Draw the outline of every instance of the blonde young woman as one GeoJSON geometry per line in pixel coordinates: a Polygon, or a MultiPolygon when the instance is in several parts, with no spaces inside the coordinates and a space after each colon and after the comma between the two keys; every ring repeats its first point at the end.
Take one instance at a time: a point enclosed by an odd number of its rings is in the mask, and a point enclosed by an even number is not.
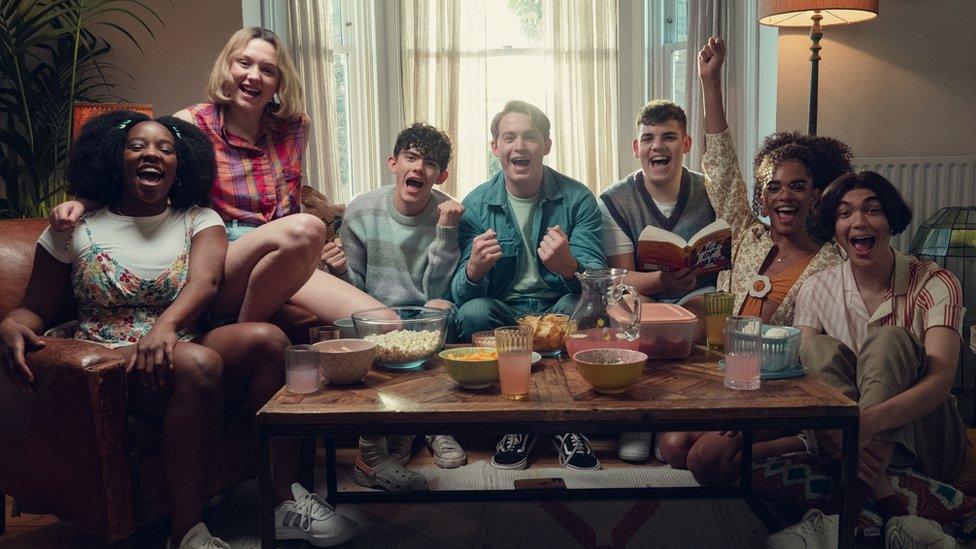
{"type": "MultiPolygon", "coordinates": [[[[217,168],[211,195],[212,206],[224,220],[230,243],[227,253],[224,280],[210,310],[211,317],[249,321],[264,321],[287,300],[313,312],[324,322],[346,317],[359,310],[383,306],[378,301],[336,277],[316,269],[324,244],[325,229],[320,219],[300,212],[303,156],[309,127],[300,79],[289,54],[275,33],[259,27],[248,27],[233,34],[217,58],[205,91],[210,102],[194,105],[176,113],[175,117],[193,123],[207,134],[215,149],[217,168]]],[[[73,227],[84,212],[98,207],[96,203],[72,200],[56,207],[51,216],[52,226],[59,229],[73,227]]]]}

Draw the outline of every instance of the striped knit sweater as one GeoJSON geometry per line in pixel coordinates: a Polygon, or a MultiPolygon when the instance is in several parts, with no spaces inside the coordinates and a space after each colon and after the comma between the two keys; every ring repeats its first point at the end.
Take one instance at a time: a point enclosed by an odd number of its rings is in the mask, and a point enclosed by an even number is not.
{"type": "Polygon", "coordinates": [[[450,299],[450,284],[459,256],[457,227],[446,228],[437,225],[439,204],[451,198],[445,194],[434,189],[427,207],[418,216],[405,216],[396,210],[394,204],[394,185],[388,185],[373,191],[359,195],[350,202],[344,215],[340,235],[347,258],[346,280],[388,306],[422,305],[432,298],[450,299]]]}

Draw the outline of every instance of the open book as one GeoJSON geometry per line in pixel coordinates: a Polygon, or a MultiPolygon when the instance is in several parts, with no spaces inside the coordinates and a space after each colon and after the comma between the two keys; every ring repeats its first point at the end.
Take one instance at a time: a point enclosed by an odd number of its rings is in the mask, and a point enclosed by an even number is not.
{"type": "Polygon", "coordinates": [[[732,235],[730,225],[723,219],[718,219],[699,231],[688,241],[673,233],[654,226],[648,226],[640,233],[637,246],[637,266],[639,271],[652,271],[656,270],[673,271],[688,268],[699,268],[702,274],[724,270],[731,267],[731,246],[732,235]]]}

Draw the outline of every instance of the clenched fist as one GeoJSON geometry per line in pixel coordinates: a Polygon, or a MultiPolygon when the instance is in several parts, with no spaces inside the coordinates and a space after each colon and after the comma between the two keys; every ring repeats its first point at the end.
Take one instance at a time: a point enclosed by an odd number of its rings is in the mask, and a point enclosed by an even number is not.
{"type": "Polygon", "coordinates": [[[546,234],[541,241],[537,251],[539,257],[545,267],[552,272],[559,275],[568,280],[574,278],[579,263],[571,254],[568,238],[559,225],[557,225],[548,229],[546,234]]]}
{"type": "Polygon", "coordinates": [[[347,271],[346,258],[340,238],[336,238],[334,241],[326,243],[323,247],[320,257],[320,264],[324,265],[332,274],[339,276],[345,275],[347,271]]]}
{"type": "Polygon", "coordinates": [[[502,255],[500,244],[498,242],[496,233],[491,228],[484,233],[473,238],[471,254],[466,269],[466,274],[468,279],[473,282],[479,282],[485,275],[494,265],[502,255]]]}
{"type": "Polygon", "coordinates": [[[461,217],[465,209],[462,204],[452,199],[450,199],[438,205],[438,218],[437,225],[444,227],[455,227],[459,225],[461,217]]]}

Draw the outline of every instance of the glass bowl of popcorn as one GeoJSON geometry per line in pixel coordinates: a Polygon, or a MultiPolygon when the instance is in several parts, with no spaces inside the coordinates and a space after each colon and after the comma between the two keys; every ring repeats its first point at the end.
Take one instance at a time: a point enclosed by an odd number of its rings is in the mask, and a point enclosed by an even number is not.
{"type": "Polygon", "coordinates": [[[419,370],[427,359],[439,351],[444,345],[448,312],[440,309],[414,306],[373,308],[355,313],[351,317],[359,338],[376,343],[375,365],[388,370],[402,371],[419,370]]]}

